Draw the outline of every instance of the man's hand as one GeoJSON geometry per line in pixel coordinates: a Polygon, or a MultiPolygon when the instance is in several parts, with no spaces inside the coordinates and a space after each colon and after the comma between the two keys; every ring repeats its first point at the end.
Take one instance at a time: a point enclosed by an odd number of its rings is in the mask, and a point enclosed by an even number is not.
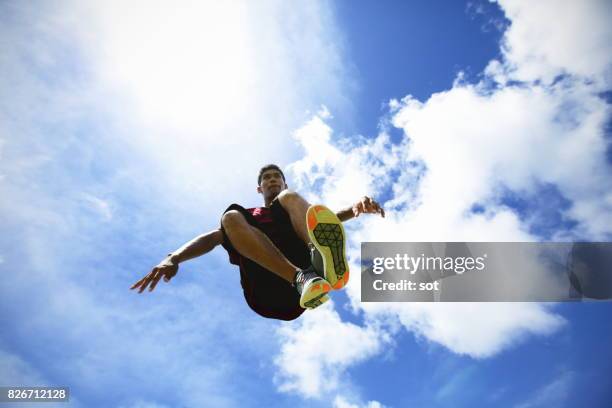
{"type": "Polygon", "coordinates": [[[150,284],[149,291],[153,291],[160,279],[163,277],[164,281],[168,282],[178,273],[178,263],[173,262],[172,257],[170,255],[153,268],[151,272],[134,284],[130,289],[139,289],[138,293],[142,293],[150,284]]]}
{"type": "Polygon", "coordinates": [[[371,198],[365,195],[360,201],[355,204],[352,208],[354,216],[357,217],[362,213],[380,213],[383,218],[385,217],[385,212],[376,201],[371,198]]]}

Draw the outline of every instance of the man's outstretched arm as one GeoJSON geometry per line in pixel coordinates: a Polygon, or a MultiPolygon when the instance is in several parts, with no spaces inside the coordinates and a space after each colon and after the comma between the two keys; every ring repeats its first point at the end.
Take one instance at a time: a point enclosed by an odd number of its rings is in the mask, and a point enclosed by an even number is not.
{"type": "Polygon", "coordinates": [[[341,221],[344,222],[358,216],[363,213],[380,213],[382,217],[385,217],[384,209],[374,200],[368,196],[364,196],[363,198],[352,206],[337,212],[336,214],[341,221]]]}
{"type": "Polygon", "coordinates": [[[167,282],[177,274],[179,263],[205,254],[223,242],[223,234],[221,230],[217,229],[197,237],[188,242],[172,253],[168,254],[169,255],[150,271],[151,272],[134,284],[130,289],[139,289],[138,292],[141,293],[149,286],[149,291],[152,291],[162,277],[167,282]]]}

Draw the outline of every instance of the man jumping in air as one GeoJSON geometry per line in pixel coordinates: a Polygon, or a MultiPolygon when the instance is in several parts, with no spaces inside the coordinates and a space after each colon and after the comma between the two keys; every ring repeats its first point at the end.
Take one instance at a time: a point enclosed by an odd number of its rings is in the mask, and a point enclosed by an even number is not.
{"type": "Polygon", "coordinates": [[[257,190],[264,198],[264,207],[246,209],[236,204],[230,205],[223,213],[220,228],[194,238],[169,255],[130,288],[142,292],[148,287],[152,292],[162,277],[167,282],[177,274],[179,263],[203,255],[220,244],[227,250],[231,263],[239,266],[242,286],[247,304],[257,313],[264,317],[285,320],[293,320],[300,316],[306,308],[313,309],[329,299],[328,292],[345,286],[349,278],[348,264],[345,253],[346,241],[342,222],[358,216],[362,213],[379,213],[384,217],[385,213],[378,203],[369,197],[365,197],[350,208],[334,213],[322,205],[311,205],[297,193],[287,189],[284,174],[278,166],[271,164],[263,167],[259,173],[257,190]]]}

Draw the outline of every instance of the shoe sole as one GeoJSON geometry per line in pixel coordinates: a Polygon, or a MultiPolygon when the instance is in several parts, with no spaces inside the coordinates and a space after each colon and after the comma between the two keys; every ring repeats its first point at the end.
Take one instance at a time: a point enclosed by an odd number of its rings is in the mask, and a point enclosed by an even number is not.
{"type": "Polygon", "coordinates": [[[309,309],[313,309],[321,305],[330,299],[328,294],[331,290],[330,284],[321,278],[321,279],[314,282],[310,285],[306,287],[303,293],[300,298],[300,306],[309,309]]]}
{"type": "Polygon", "coordinates": [[[346,249],[346,242],[344,229],[342,223],[334,213],[326,207],[321,205],[310,206],[306,214],[306,220],[309,238],[321,255],[323,260],[324,270],[324,277],[332,286],[332,288],[337,290],[342,288],[348,283],[349,277],[349,271],[348,264],[345,253],[346,249]]]}
{"type": "Polygon", "coordinates": [[[314,309],[328,301],[330,298],[328,294],[324,294],[319,298],[310,300],[304,307],[304,308],[309,309],[314,309]]]}

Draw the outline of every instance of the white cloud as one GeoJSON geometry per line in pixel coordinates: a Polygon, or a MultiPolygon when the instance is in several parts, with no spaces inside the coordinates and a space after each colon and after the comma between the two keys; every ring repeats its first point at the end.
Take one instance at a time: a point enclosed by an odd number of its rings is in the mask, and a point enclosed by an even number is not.
{"type": "Polygon", "coordinates": [[[379,318],[378,314],[395,316],[405,328],[418,336],[443,346],[454,353],[479,358],[491,357],[510,347],[515,345],[530,335],[550,335],[564,325],[564,319],[550,312],[546,307],[528,303],[493,303],[489,304],[473,303],[415,303],[410,305],[402,304],[386,305],[380,308],[374,307],[366,309],[369,318],[379,318]]]}
{"type": "MultiPolygon", "coordinates": [[[[330,111],[350,110],[347,79],[343,79],[342,50],[334,45],[333,16],[326,3],[268,3],[255,7],[246,2],[187,2],[184,8],[169,7],[169,2],[124,3],[116,2],[2,5],[0,32],[0,89],[12,98],[0,98],[1,195],[13,199],[0,202],[2,230],[15,232],[15,250],[28,261],[3,285],[3,302],[16,304],[35,279],[36,296],[26,300],[20,321],[40,323],[39,332],[71,346],[65,360],[74,381],[113,387],[119,365],[131,380],[142,383],[150,372],[168,372],[176,382],[151,385],[150,392],[181,392],[188,406],[212,401],[227,406],[240,400],[239,392],[224,393],[240,373],[240,361],[231,353],[208,354],[221,339],[241,344],[245,334],[225,331],[223,321],[237,321],[248,311],[229,301],[225,279],[210,277],[203,283],[221,291],[195,290],[190,282],[157,298],[128,300],[103,289],[106,281],[123,285],[144,263],[134,257],[109,271],[88,264],[124,250],[130,241],[150,257],[158,237],[179,242],[216,221],[217,212],[230,201],[260,201],[254,192],[254,171],[265,161],[290,161],[299,189],[322,183],[310,196],[336,207],[344,207],[363,194],[377,195],[388,188],[392,193],[387,220],[363,217],[349,225],[353,242],[372,240],[536,240],[516,213],[499,205],[497,187],[502,184],[527,195],[538,182],[554,183],[574,204],[565,214],[579,221],[580,236],[593,238],[609,236],[611,200],[601,200],[602,192],[609,192],[601,127],[610,112],[596,95],[609,70],[608,11],[582,2],[562,3],[564,26],[549,18],[533,20],[522,3],[502,3],[514,23],[506,38],[505,61],[490,65],[488,81],[544,79],[545,85],[492,89],[460,84],[421,103],[409,98],[392,103],[394,123],[407,132],[402,144],[392,144],[384,133],[371,140],[336,143],[327,121],[330,111]],[[111,217],[120,234],[79,211],[82,191],[104,219],[111,217]],[[303,111],[316,111],[322,102],[327,106],[291,139],[288,135],[303,121],[303,111]],[[563,71],[578,76],[548,87],[551,77],[563,71]],[[487,207],[483,215],[465,212],[477,200],[487,207]],[[542,21],[547,22],[541,42],[531,40],[542,21]],[[70,330],[64,333],[58,322],[70,322],[70,330]]],[[[375,324],[390,316],[417,335],[459,353],[481,358],[498,353],[528,335],[545,335],[561,327],[562,320],[541,305],[360,305],[357,278],[347,288],[352,304],[371,324],[363,327],[345,322],[328,306],[280,329],[284,343],[276,362],[281,371],[276,380],[282,389],[310,396],[320,390],[333,394],[348,368],[378,353],[389,338],[375,324]],[[346,349],[327,342],[332,337],[349,338],[346,349]]],[[[245,319],[251,338],[261,338],[272,326],[245,319]]],[[[248,347],[248,359],[269,355],[271,348],[264,342],[248,347]]],[[[2,356],[27,376],[31,365],[2,356]]],[[[340,395],[335,405],[356,403],[340,395]]],[[[217,269],[212,260],[204,269],[217,269]]]]}
{"type": "MultiPolygon", "coordinates": [[[[391,187],[394,194],[387,205],[388,215],[384,220],[376,216],[366,216],[347,224],[352,245],[349,258],[353,261],[352,270],[358,270],[359,249],[355,244],[364,241],[405,241],[534,240],[513,210],[491,205],[485,214],[469,215],[470,206],[489,195],[495,183],[494,172],[487,173],[486,169],[497,164],[495,157],[487,154],[487,145],[464,150],[463,145],[470,144],[470,140],[454,140],[444,126],[457,127],[462,123],[460,119],[465,100],[456,100],[461,112],[456,112],[457,119],[446,125],[440,125],[432,112],[421,123],[422,140],[405,139],[399,146],[391,144],[385,133],[372,140],[363,140],[342,150],[332,143],[332,130],[320,116],[316,116],[296,132],[296,138],[302,142],[306,152],[305,157],[290,166],[300,184],[298,190],[304,188],[311,191],[310,200],[323,202],[334,208],[344,207],[364,194],[376,195],[391,187]],[[457,155],[449,155],[447,149],[436,148],[451,143],[457,155]],[[399,173],[397,181],[384,176],[392,172],[399,173]],[[484,157],[482,161],[470,164],[470,158],[484,157]],[[447,134],[448,138],[440,140],[435,136],[447,134]],[[415,165],[418,160],[424,162],[425,166],[415,165]],[[430,124],[436,129],[427,129],[430,124]],[[448,202],[457,203],[449,207],[448,202]]],[[[529,335],[547,335],[562,327],[564,320],[549,311],[547,307],[536,304],[477,304],[461,303],[439,304],[360,304],[360,279],[353,279],[347,290],[355,312],[365,312],[365,319],[380,330],[380,335],[395,331],[394,321],[423,339],[443,346],[454,353],[480,358],[490,357],[525,340],[529,335]]],[[[302,388],[314,392],[318,384],[304,381],[302,388]]],[[[396,113],[396,123],[400,121],[406,110],[396,113]]],[[[491,141],[488,151],[498,149],[491,141]]],[[[418,104],[409,98],[405,104],[418,104]]],[[[455,105],[450,103],[445,109],[451,110],[455,105]]],[[[465,130],[466,138],[475,137],[465,130]]],[[[421,103],[417,109],[424,109],[421,103]]],[[[462,92],[455,89],[449,92],[462,92]]]]}
{"type": "Polygon", "coordinates": [[[564,74],[576,75],[586,79],[594,80],[598,86],[606,88],[611,86],[610,77],[611,72],[610,59],[612,52],[612,28],[609,23],[612,16],[612,4],[606,0],[575,1],[571,0],[547,0],[535,2],[524,0],[497,0],[512,23],[505,33],[503,43],[505,63],[510,70],[512,78],[525,81],[542,80],[549,84],[557,75],[564,74]]]}
{"type": "MultiPolygon", "coordinates": [[[[471,215],[466,211],[481,197],[486,197],[494,187],[494,177],[483,170],[496,163],[495,156],[485,153],[486,146],[460,150],[463,144],[450,138],[442,143],[438,140],[428,141],[426,136],[450,134],[431,116],[423,120],[422,126],[432,122],[435,129],[422,129],[423,137],[417,141],[405,140],[399,148],[390,145],[386,134],[344,152],[333,147],[320,145],[291,167],[294,172],[309,168],[310,174],[298,174],[306,187],[319,177],[324,181],[319,194],[322,202],[328,203],[326,192],[343,185],[346,191],[364,191],[373,195],[386,188],[390,181],[369,175],[353,178],[354,174],[371,172],[375,175],[396,172],[400,173],[395,191],[399,193],[393,201],[400,210],[387,207],[389,215],[384,219],[374,216],[366,216],[347,224],[352,245],[349,258],[353,261],[352,270],[358,270],[359,249],[355,244],[364,241],[468,241],[472,240],[511,241],[534,240],[514,212],[492,204],[485,214],[471,215]],[[415,151],[421,151],[428,171],[424,174],[413,174],[409,164],[420,156],[415,151]],[[456,156],[449,155],[445,149],[435,149],[446,142],[457,145],[456,156]],[[322,157],[311,157],[321,152],[334,151],[336,155],[323,155],[323,161],[316,163],[322,157]],[[464,166],[472,155],[474,159],[483,157],[482,162],[464,166]],[[401,181],[412,191],[407,196],[401,188],[401,181]],[[448,207],[448,202],[457,203],[448,207]]],[[[383,322],[395,317],[403,327],[419,336],[441,345],[454,352],[478,358],[489,357],[524,340],[529,335],[547,335],[562,327],[564,321],[541,304],[480,304],[458,303],[430,304],[364,304],[360,302],[360,279],[353,279],[347,290],[355,311],[363,311],[370,322],[383,322]]],[[[315,118],[302,129],[310,137],[329,144],[331,129],[319,118],[315,118]]],[[[458,120],[447,126],[460,125],[458,120]]],[[[347,194],[343,198],[347,201],[351,196],[347,194]]]]}
{"type": "Polygon", "coordinates": [[[428,221],[444,222],[464,218],[463,213],[476,203],[496,200],[501,188],[506,187],[527,197],[543,183],[554,184],[564,196],[575,203],[566,215],[579,221],[584,234],[594,239],[601,239],[611,232],[607,226],[612,224],[612,208],[599,198],[612,189],[612,183],[607,176],[609,165],[606,161],[606,146],[604,130],[609,111],[605,103],[590,90],[579,84],[563,83],[552,87],[535,86],[530,88],[508,87],[487,95],[477,86],[456,86],[451,90],[437,94],[423,104],[407,97],[403,102],[403,107],[394,115],[394,124],[403,129],[410,139],[410,156],[423,161],[428,169],[420,186],[421,197],[428,221]],[[451,199],[453,206],[447,205],[451,199]]]}
{"type": "Polygon", "coordinates": [[[334,408],[384,408],[384,405],[383,405],[377,401],[369,401],[366,403],[352,403],[348,401],[345,397],[341,396],[337,396],[334,400],[334,408]]]}
{"type": "Polygon", "coordinates": [[[262,366],[274,347],[266,341],[273,322],[256,317],[243,302],[236,268],[227,266],[226,255],[219,249],[199,262],[187,264],[170,284],[161,283],[153,294],[136,295],[127,288],[169,251],[201,232],[217,227],[221,209],[235,201],[248,205],[262,202],[255,192],[256,172],[263,163],[294,161],[300,151],[289,133],[303,120],[305,110],[317,110],[322,102],[336,110],[348,109],[340,48],[334,45],[335,31],[330,5],[322,1],[288,5],[277,1],[255,6],[250,2],[99,2],[64,1],[32,5],[12,3],[0,4],[0,132],[0,195],[12,199],[0,201],[0,227],[11,239],[0,250],[22,258],[1,287],[0,306],[11,311],[9,336],[22,347],[24,364],[35,365],[33,349],[54,358],[42,362],[49,374],[78,386],[83,394],[96,401],[101,389],[114,389],[126,404],[149,405],[166,403],[172,398],[186,406],[235,406],[270,388],[244,391],[253,379],[244,377],[244,362],[262,366]],[[138,383],[147,400],[128,401],[138,383]],[[162,373],[151,381],[150,372],[162,373]]]}
{"type": "Polygon", "coordinates": [[[287,165],[287,173],[292,175],[297,183],[296,190],[306,190],[310,195],[306,197],[311,201],[321,201],[324,196],[327,206],[341,208],[353,203],[354,200],[367,193],[371,193],[375,181],[378,189],[390,183],[390,179],[385,171],[398,164],[397,150],[389,146],[388,139],[384,137],[371,141],[362,140],[363,145],[355,147],[353,142],[344,139],[338,144],[354,147],[353,154],[348,154],[335,144],[332,138],[332,129],[325,121],[327,116],[324,112],[320,112],[292,134],[304,150],[304,155],[301,159],[287,165]],[[311,189],[317,184],[321,188],[311,189]]]}
{"type": "MultiPolygon", "coordinates": [[[[502,62],[492,61],[482,82],[472,85],[459,78],[449,90],[435,94],[423,103],[408,97],[390,103],[390,123],[404,131],[404,140],[393,144],[384,130],[375,138],[350,142],[334,140],[333,131],[322,115],[317,115],[294,134],[305,150],[305,156],[289,166],[298,182],[298,189],[309,191],[308,198],[338,208],[348,205],[365,193],[375,196],[391,193],[386,204],[387,218],[365,217],[347,224],[352,244],[349,252],[353,270],[358,270],[359,249],[354,243],[369,241],[537,241],[537,218],[525,217],[502,203],[503,193],[512,191],[529,201],[538,195],[543,186],[553,185],[570,204],[569,208],[553,208],[561,217],[578,222],[571,230],[560,224],[551,234],[552,239],[579,238],[601,240],[611,237],[612,209],[605,198],[612,189],[604,130],[611,111],[598,94],[609,82],[606,76],[610,71],[609,6],[599,2],[568,2],[556,3],[509,2],[501,1],[512,24],[505,36],[502,62]],[[483,207],[481,214],[470,211],[474,205],[483,207]],[[532,83],[515,85],[509,81],[518,79],[532,83]],[[565,78],[553,83],[552,78],[565,73],[565,78]],[[558,16],[566,25],[548,16],[558,16]]],[[[549,335],[563,327],[565,321],[546,305],[530,303],[364,304],[360,302],[360,281],[354,278],[347,289],[354,313],[363,313],[368,325],[393,333],[398,328],[394,321],[418,337],[442,346],[455,353],[478,358],[490,357],[519,344],[528,337],[549,335]]]]}
{"type": "Polygon", "coordinates": [[[9,143],[2,150],[11,153],[22,146],[17,141],[30,140],[28,159],[22,154],[4,166],[15,171],[18,162],[37,169],[67,158],[58,156],[76,145],[84,151],[70,155],[70,161],[104,161],[108,166],[117,165],[116,172],[138,184],[155,184],[160,195],[182,197],[177,204],[196,212],[204,205],[219,212],[232,200],[259,201],[253,176],[262,164],[275,161],[282,165],[298,157],[299,149],[289,135],[302,120],[306,111],[318,109],[322,102],[337,110],[349,112],[350,79],[345,73],[331,9],[327,3],[306,2],[294,7],[273,1],[255,7],[248,1],[226,3],[186,1],[182,4],[161,0],[152,2],[61,2],[51,7],[34,8],[25,4],[13,6],[3,30],[3,90],[16,98],[3,101],[4,122],[0,137],[9,143]],[[43,125],[51,125],[60,131],[45,140],[43,125]],[[18,24],[19,18],[38,24],[18,24]]]}
{"type": "Polygon", "coordinates": [[[337,312],[333,310],[332,303],[327,304],[312,312],[308,312],[297,321],[283,325],[278,331],[282,345],[280,353],[274,361],[281,371],[275,379],[281,391],[294,391],[306,397],[319,398],[328,395],[339,387],[346,388],[342,375],[347,367],[367,359],[380,352],[383,345],[388,340],[385,334],[370,327],[363,327],[347,322],[343,322],[337,312]]]}

